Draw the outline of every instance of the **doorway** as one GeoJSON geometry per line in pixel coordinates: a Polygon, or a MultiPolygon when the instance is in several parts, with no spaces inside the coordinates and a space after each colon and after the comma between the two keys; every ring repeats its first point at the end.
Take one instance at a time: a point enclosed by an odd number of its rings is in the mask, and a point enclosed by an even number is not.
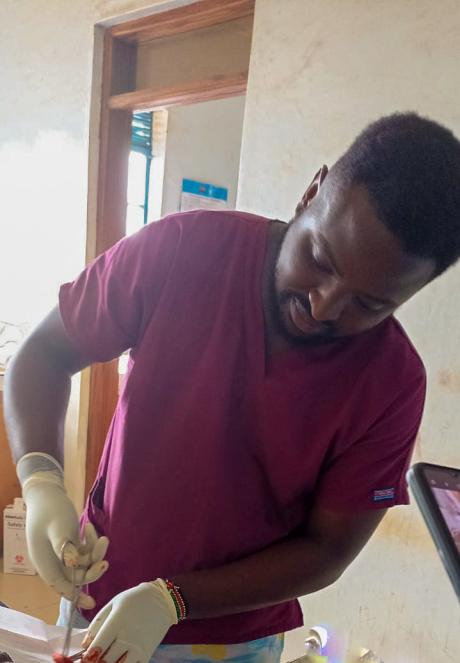
{"type": "MultiPolygon", "coordinates": [[[[87,234],[94,237],[94,250],[88,254],[98,255],[124,236],[166,214],[186,209],[186,205],[209,206],[204,199],[219,190],[216,204],[232,209],[235,205],[245,96],[247,82],[255,0],[199,0],[188,5],[108,28],[104,34],[99,158],[95,228],[87,234]]],[[[89,382],[85,490],[87,494],[94,480],[107,433],[117,400],[119,387],[119,361],[92,366],[89,382]]]]}

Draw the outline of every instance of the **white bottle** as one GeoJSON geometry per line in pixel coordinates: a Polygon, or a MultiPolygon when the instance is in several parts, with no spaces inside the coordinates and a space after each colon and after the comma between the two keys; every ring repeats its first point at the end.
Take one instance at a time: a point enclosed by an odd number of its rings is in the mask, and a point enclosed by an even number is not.
{"type": "Polygon", "coordinates": [[[305,646],[306,654],[290,662],[291,663],[315,663],[317,660],[317,656],[321,657],[323,650],[327,643],[328,639],[328,634],[326,628],[319,626],[314,626],[309,631],[305,640],[305,646]]]}
{"type": "Polygon", "coordinates": [[[310,630],[305,641],[305,647],[308,653],[321,655],[327,643],[328,639],[328,635],[327,631],[324,627],[318,626],[313,626],[310,630]]]}

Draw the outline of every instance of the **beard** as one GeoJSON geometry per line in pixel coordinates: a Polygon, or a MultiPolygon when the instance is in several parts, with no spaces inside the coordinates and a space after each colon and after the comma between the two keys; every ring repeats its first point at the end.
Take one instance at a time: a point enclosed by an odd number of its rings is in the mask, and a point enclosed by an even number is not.
{"type": "Polygon", "coordinates": [[[299,347],[307,347],[326,344],[337,340],[335,325],[331,322],[318,323],[314,331],[310,332],[302,332],[301,329],[293,331],[288,321],[290,317],[290,311],[292,306],[303,308],[308,316],[314,323],[314,319],[312,315],[310,302],[307,297],[292,292],[288,290],[277,292],[276,287],[276,276],[275,274],[273,290],[274,290],[273,318],[277,332],[281,336],[292,346],[299,347]]]}
{"type": "Polygon", "coordinates": [[[289,228],[289,226],[278,245],[269,284],[269,313],[272,327],[275,333],[281,337],[293,347],[306,347],[320,345],[337,340],[337,331],[334,323],[329,321],[325,322],[316,322],[313,317],[309,299],[306,295],[290,289],[282,289],[279,285],[278,259],[289,228]],[[290,310],[293,305],[304,310],[304,315],[315,325],[315,330],[310,333],[303,332],[291,322],[290,310]]]}

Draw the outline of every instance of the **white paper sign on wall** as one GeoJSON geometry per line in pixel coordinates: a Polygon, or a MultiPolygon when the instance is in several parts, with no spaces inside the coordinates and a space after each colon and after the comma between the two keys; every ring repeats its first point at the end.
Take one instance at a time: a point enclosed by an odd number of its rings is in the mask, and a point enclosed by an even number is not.
{"type": "Polygon", "coordinates": [[[211,184],[188,179],[183,179],[182,184],[182,188],[180,208],[181,212],[197,209],[220,210],[228,208],[228,189],[224,187],[218,187],[211,184]]]}

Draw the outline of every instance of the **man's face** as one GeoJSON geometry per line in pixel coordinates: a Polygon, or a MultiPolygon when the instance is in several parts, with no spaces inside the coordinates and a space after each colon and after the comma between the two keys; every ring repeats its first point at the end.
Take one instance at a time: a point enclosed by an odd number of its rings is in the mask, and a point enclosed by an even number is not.
{"type": "Polygon", "coordinates": [[[304,198],[308,201],[307,207],[289,224],[277,260],[275,276],[275,291],[279,328],[293,343],[315,343],[358,334],[376,326],[429,281],[434,271],[434,263],[430,260],[412,256],[404,252],[398,240],[378,218],[365,188],[357,186],[344,190],[334,182],[333,175],[328,175],[318,190],[318,180],[314,181],[304,198]]]}

